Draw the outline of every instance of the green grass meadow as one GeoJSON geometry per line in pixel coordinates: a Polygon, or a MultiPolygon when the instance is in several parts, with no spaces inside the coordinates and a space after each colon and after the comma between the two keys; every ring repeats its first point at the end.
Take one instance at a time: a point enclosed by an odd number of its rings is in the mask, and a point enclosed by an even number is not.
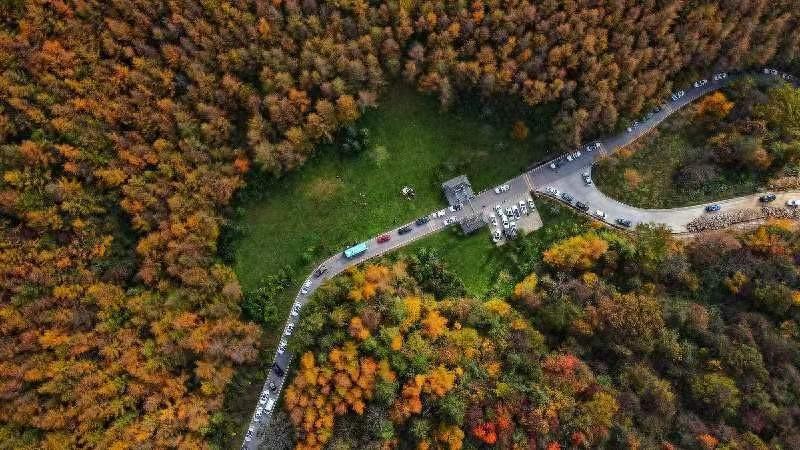
{"type": "Polygon", "coordinates": [[[247,234],[236,242],[235,269],[244,290],[256,288],[264,277],[285,270],[300,280],[320,261],[351,243],[363,240],[446,205],[439,184],[450,177],[463,173],[468,175],[476,191],[492,186],[519,173],[526,166],[543,158],[549,147],[545,133],[552,115],[545,108],[540,116],[528,108],[525,116],[507,117],[511,113],[495,111],[491,119],[481,118],[480,107],[458,107],[455,112],[442,112],[436,99],[419,94],[408,88],[393,88],[385,96],[377,109],[368,111],[356,126],[369,129],[369,148],[356,156],[339,154],[331,145],[322,145],[304,167],[282,178],[249,185],[245,196],[257,199],[240,203],[243,213],[240,222],[247,234]],[[525,120],[531,130],[528,138],[520,142],[510,139],[510,124],[517,119],[525,120]],[[405,199],[399,192],[405,184],[414,187],[417,196],[411,200],[405,199]]]}

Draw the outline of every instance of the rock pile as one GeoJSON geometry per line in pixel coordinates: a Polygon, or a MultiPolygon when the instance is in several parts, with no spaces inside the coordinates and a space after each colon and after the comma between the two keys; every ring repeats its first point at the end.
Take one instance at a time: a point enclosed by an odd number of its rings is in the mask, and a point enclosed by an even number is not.
{"type": "Polygon", "coordinates": [[[769,218],[777,218],[800,219],[800,210],[768,206],[758,208],[737,209],[713,214],[707,214],[693,220],[687,224],[687,230],[691,232],[696,232],[721,229],[735,224],[769,218]]]}

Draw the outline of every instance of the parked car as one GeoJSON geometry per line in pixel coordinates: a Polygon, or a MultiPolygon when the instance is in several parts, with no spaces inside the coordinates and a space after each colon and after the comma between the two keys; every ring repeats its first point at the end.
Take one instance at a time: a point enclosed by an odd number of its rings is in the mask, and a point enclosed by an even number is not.
{"type": "Polygon", "coordinates": [[[495,230],[493,234],[493,241],[498,243],[501,238],[501,233],[499,230],[495,230]]]}
{"type": "Polygon", "coordinates": [[[294,329],[294,324],[290,323],[289,323],[286,328],[285,334],[287,335],[287,336],[292,334],[294,329]]]}
{"type": "Polygon", "coordinates": [[[385,234],[378,236],[377,241],[379,243],[383,243],[388,242],[391,238],[389,234],[385,234]]]}
{"type": "Polygon", "coordinates": [[[773,201],[777,198],[775,194],[773,193],[767,193],[767,194],[760,196],[759,199],[762,203],[768,203],[773,201]]]}
{"type": "Polygon", "coordinates": [[[292,308],[291,311],[291,315],[295,317],[298,316],[301,308],[300,304],[295,303],[292,308]]]}
{"type": "Polygon", "coordinates": [[[550,162],[549,167],[553,170],[557,170],[558,167],[555,162],[551,163],[550,162]]]}
{"type": "Polygon", "coordinates": [[[402,235],[407,233],[411,231],[412,229],[412,228],[409,224],[398,229],[398,234],[402,235]]]}
{"type": "Polygon", "coordinates": [[[800,200],[796,199],[792,199],[788,201],[787,200],[786,205],[789,207],[799,207],[800,205],[800,200]]]}
{"type": "Polygon", "coordinates": [[[495,187],[494,190],[495,194],[500,194],[501,192],[501,191],[500,187],[495,187]]]}
{"type": "Polygon", "coordinates": [[[519,216],[520,218],[520,212],[519,208],[515,205],[511,207],[513,215],[513,216],[518,218],[519,216]]]}
{"type": "Polygon", "coordinates": [[[573,158],[571,154],[569,154],[566,156],[566,160],[570,162],[573,161],[573,158]]]}
{"type": "Polygon", "coordinates": [[[274,374],[279,377],[283,377],[284,373],[283,369],[276,363],[273,363],[272,368],[274,374]]]}
{"type": "Polygon", "coordinates": [[[438,217],[442,217],[446,214],[446,210],[440,210],[442,211],[438,211],[437,216],[438,217]]]}
{"type": "Polygon", "coordinates": [[[505,184],[500,187],[502,192],[506,192],[510,190],[510,186],[509,184],[505,184]]]}
{"type": "Polygon", "coordinates": [[[327,266],[323,265],[321,265],[316,269],[314,273],[314,277],[318,277],[320,276],[328,270],[327,266]]]}
{"type": "Polygon", "coordinates": [[[301,295],[305,295],[309,293],[309,288],[305,286],[303,286],[302,288],[301,286],[300,293],[301,295]]]}
{"type": "Polygon", "coordinates": [[[607,215],[604,211],[597,209],[594,213],[594,215],[598,218],[602,219],[606,219],[607,215]]]}
{"type": "Polygon", "coordinates": [[[528,208],[531,210],[535,209],[535,204],[533,200],[532,199],[528,199],[528,208]]]}
{"type": "Polygon", "coordinates": [[[561,194],[561,198],[565,201],[569,203],[571,203],[573,199],[573,198],[569,193],[565,192],[561,194]]]}
{"type": "Polygon", "coordinates": [[[267,401],[267,403],[264,409],[268,412],[271,412],[274,407],[276,400],[275,398],[272,398],[267,401]]]}
{"type": "Polygon", "coordinates": [[[630,127],[629,127],[626,129],[627,133],[631,133],[632,132],[632,128],[630,127]]]}
{"type": "Polygon", "coordinates": [[[497,217],[493,214],[491,215],[490,216],[490,220],[492,224],[492,225],[496,226],[497,224],[497,217]]]}
{"type": "Polygon", "coordinates": [[[593,183],[590,176],[589,172],[583,172],[582,175],[583,180],[586,185],[590,185],[593,183]]]}
{"type": "Polygon", "coordinates": [[[277,387],[274,382],[270,381],[269,384],[269,391],[271,392],[275,392],[277,389],[277,387]]]}
{"type": "Polygon", "coordinates": [[[429,217],[428,216],[424,216],[419,218],[414,222],[418,225],[422,225],[428,222],[429,221],[429,217]]]}
{"type": "Polygon", "coordinates": [[[721,208],[722,207],[718,204],[711,204],[713,205],[708,205],[705,207],[705,211],[708,212],[715,212],[720,210],[721,208]]]}
{"type": "Polygon", "coordinates": [[[547,187],[545,190],[547,194],[549,194],[553,196],[557,196],[559,195],[559,191],[556,189],[552,187],[547,187]]]}
{"type": "Polygon", "coordinates": [[[503,217],[503,227],[504,229],[508,229],[510,225],[509,224],[509,220],[508,222],[507,218],[503,217]]]}
{"type": "Polygon", "coordinates": [[[616,221],[617,224],[624,227],[630,227],[632,224],[631,220],[624,218],[617,218],[616,221]]]}

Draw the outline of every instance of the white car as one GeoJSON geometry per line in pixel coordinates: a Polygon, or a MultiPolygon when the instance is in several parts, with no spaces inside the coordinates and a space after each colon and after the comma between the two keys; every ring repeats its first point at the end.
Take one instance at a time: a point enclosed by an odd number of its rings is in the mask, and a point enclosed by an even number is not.
{"type": "Polygon", "coordinates": [[[581,157],[582,155],[580,151],[576,151],[572,156],[576,159],[581,157]]]}
{"type": "Polygon", "coordinates": [[[272,411],[276,401],[276,399],[272,398],[267,403],[265,408],[268,412],[272,411]]]}
{"type": "Polygon", "coordinates": [[[490,222],[491,220],[492,225],[497,225],[497,219],[495,215],[493,213],[490,217],[490,222]]]}
{"type": "Polygon", "coordinates": [[[607,215],[606,213],[599,209],[595,211],[595,216],[602,219],[606,219],[607,215]]]}
{"type": "Polygon", "coordinates": [[[509,184],[505,184],[500,187],[500,188],[502,192],[506,192],[510,190],[510,186],[509,184]]]}
{"type": "Polygon", "coordinates": [[[495,194],[500,194],[501,192],[500,187],[495,187],[494,190],[495,194]]]}
{"type": "Polygon", "coordinates": [[[288,336],[291,335],[294,329],[294,325],[291,323],[289,323],[286,328],[285,334],[288,336]]]}
{"type": "Polygon", "coordinates": [[[456,212],[456,207],[453,205],[452,204],[449,208],[449,211],[452,213],[456,212]]]}
{"type": "Polygon", "coordinates": [[[304,295],[308,294],[309,290],[308,288],[304,286],[304,287],[301,288],[300,292],[303,296],[304,295]]]}
{"type": "Polygon", "coordinates": [[[786,202],[786,205],[789,207],[800,207],[800,199],[791,199],[786,202]]]}
{"type": "Polygon", "coordinates": [[[444,210],[439,211],[437,214],[438,217],[442,217],[446,214],[446,210],[442,209],[444,210]]]}
{"type": "Polygon", "coordinates": [[[630,127],[629,127],[626,129],[627,133],[631,133],[632,132],[632,128],[630,127]]]}
{"type": "Polygon", "coordinates": [[[499,241],[501,238],[501,233],[499,230],[495,230],[492,237],[494,243],[495,242],[499,242],[499,241]]]}
{"type": "Polygon", "coordinates": [[[533,200],[532,199],[528,199],[528,206],[531,210],[535,209],[535,204],[533,200]]]}
{"type": "Polygon", "coordinates": [[[571,162],[572,160],[573,162],[573,158],[571,154],[568,154],[566,157],[567,161],[571,162]]]}
{"type": "Polygon", "coordinates": [[[279,345],[278,348],[278,354],[282,354],[285,352],[287,344],[285,340],[282,340],[279,345]]]}
{"type": "Polygon", "coordinates": [[[550,163],[549,166],[552,170],[556,170],[557,168],[556,164],[554,163],[550,163]]]}
{"type": "Polygon", "coordinates": [[[512,221],[511,223],[510,221],[510,229],[515,230],[517,227],[516,221],[512,221]]]}
{"type": "Polygon", "coordinates": [[[552,187],[547,187],[545,192],[553,196],[557,196],[559,195],[559,191],[556,189],[552,187]]]}
{"type": "Polygon", "coordinates": [[[504,229],[508,229],[509,227],[509,222],[504,216],[503,221],[503,227],[504,229]]]}

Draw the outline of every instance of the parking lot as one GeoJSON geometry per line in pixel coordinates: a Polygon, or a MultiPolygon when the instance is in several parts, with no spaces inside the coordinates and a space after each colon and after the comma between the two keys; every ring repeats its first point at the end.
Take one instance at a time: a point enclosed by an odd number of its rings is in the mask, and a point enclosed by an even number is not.
{"type": "Polygon", "coordinates": [[[525,234],[541,227],[542,222],[530,193],[526,195],[497,195],[495,205],[490,209],[484,209],[483,213],[491,239],[498,246],[505,244],[506,240],[518,238],[520,234],[525,234]]]}

